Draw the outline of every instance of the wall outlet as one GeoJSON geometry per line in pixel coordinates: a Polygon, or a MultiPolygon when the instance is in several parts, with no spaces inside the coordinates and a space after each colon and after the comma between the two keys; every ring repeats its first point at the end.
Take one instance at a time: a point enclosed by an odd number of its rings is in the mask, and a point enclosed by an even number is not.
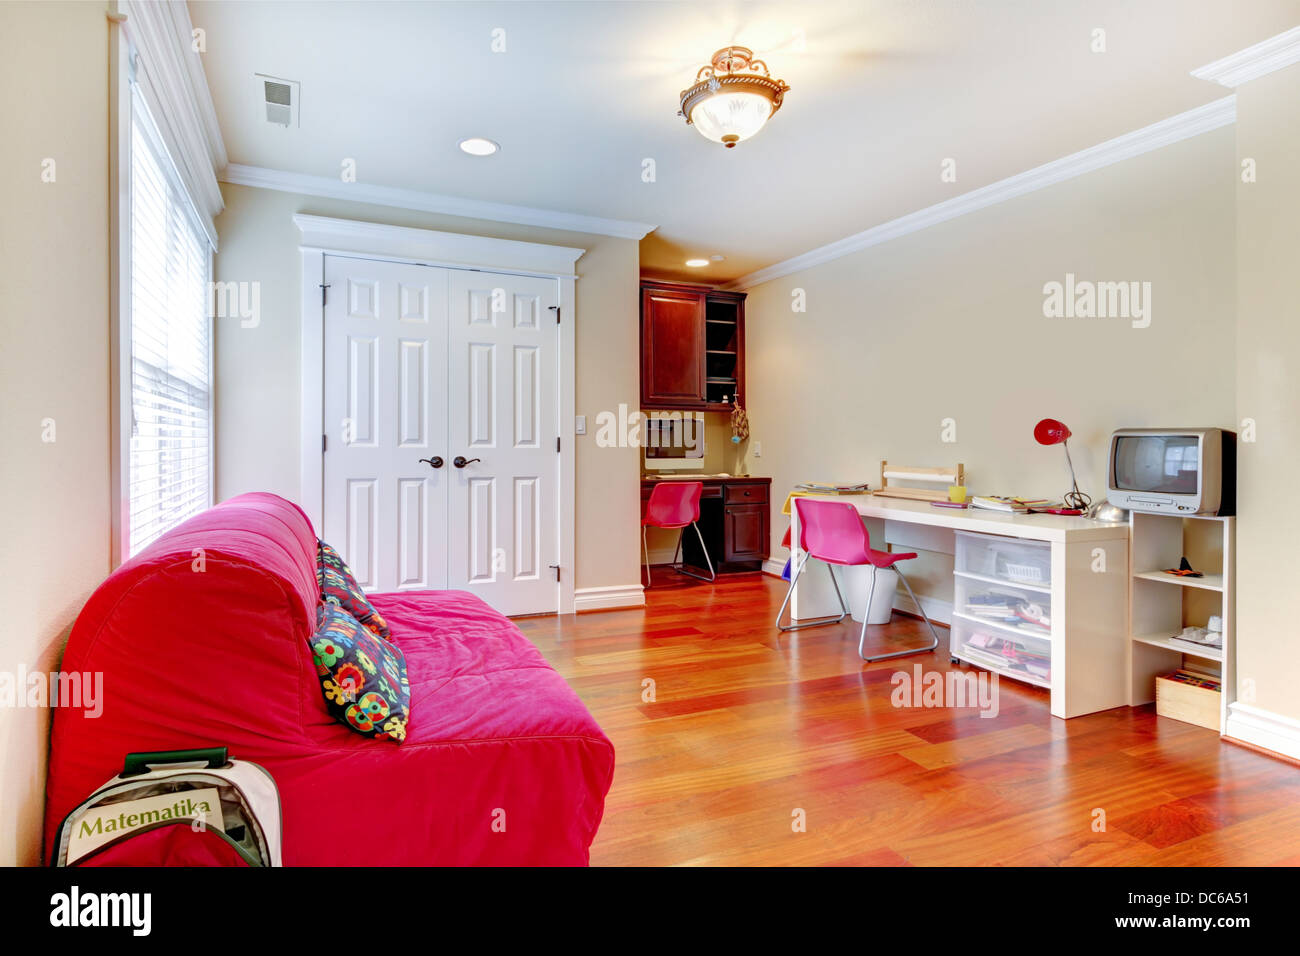
{"type": "Polygon", "coordinates": [[[585,435],[587,431],[587,420],[585,415],[577,415],[575,421],[575,434],[580,435],[585,435]]]}
{"type": "Polygon", "coordinates": [[[762,445],[761,441],[753,441],[752,446],[753,452],[755,457],[762,457],[762,445]]]}

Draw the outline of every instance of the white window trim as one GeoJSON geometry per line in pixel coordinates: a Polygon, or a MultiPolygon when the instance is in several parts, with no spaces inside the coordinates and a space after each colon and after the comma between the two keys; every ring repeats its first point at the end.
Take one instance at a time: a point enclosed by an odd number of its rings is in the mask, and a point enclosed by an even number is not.
{"type": "MultiPolygon", "coordinates": [[[[125,31],[117,28],[110,44],[109,123],[110,209],[110,487],[111,491],[110,552],[111,567],[115,568],[130,557],[130,455],[133,412],[132,393],[131,286],[131,183],[134,94],[132,89],[131,66],[136,53],[125,31]]],[[[211,314],[207,316],[208,332],[208,507],[215,501],[216,393],[214,370],[215,331],[211,314]]],[[[214,233],[210,232],[210,217],[204,217],[182,185],[181,193],[188,201],[200,232],[208,238],[208,277],[211,282],[214,266],[214,233]]],[[[119,14],[110,14],[110,20],[120,26],[125,19],[119,14]]]]}
{"type": "Polygon", "coordinates": [[[300,303],[302,320],[300,462],[302,507],[317,530],[323,527],[324,343],[324,308],[321,295],[326,254],[415,263],[440,267],[533,275],[557,280],[561,315],[559,342],[559,420],[562,439],[559,468],[560,614],[575,613],[575,584],[576,489],[574,424],[575,417],[576,285],[575,265],[584,249],[296,214],[292,219],[302,235],[300,303]]]}

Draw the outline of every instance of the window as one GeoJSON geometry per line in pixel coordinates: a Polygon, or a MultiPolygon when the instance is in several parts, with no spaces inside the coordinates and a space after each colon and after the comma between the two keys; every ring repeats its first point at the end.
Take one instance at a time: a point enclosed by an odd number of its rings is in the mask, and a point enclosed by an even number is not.
{"type": "Polygon", "coordinates": [[[129,175],[129,448],[125,481],[127,549],[132,556],[175,525],[209,507],[212,499],[211,462],[212,413],[211,374],[212,337],[207,305],[212,251],[142,97],[132,96],[129,175]]]}

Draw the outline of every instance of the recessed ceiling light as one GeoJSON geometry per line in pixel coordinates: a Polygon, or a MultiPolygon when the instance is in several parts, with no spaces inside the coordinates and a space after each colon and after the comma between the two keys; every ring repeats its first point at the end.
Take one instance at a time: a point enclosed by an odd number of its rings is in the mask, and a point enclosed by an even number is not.
{"type": "Polygon", "coordinates": [[[496,153],[500,148],[497,143],[488,139],[479,137],[470,137],[459,142],[459,148],[467,154],[475,156],[487,156],[496,153]]]}
{"type": "Polygon", "coordinates": [[[694,268],[704,267],[710,264],[710,260],[701,258],[693,258],[685,261],[686,266],[694,268]]]}

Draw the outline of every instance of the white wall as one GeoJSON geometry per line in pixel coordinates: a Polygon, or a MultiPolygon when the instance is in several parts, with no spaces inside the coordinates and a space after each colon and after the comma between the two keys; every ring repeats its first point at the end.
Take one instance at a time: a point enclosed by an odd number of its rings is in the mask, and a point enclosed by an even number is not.
{"type": "MultiPolygon", "coordinates": [[[[0,636],[0,672],[48,670],[56,666],[72,624],[84,601],[110,570],[108,233],[108,27],[103,3],[0,3],[0,125],[5,137],[0,154],[0,303],[0,381],[5,400],[0,405],[0,543],[0,605],[10,613],[0,636]],[[42,162],[53,158],[55,182],[42,182],[42,162]],[[43,441],[45,419],[53,420],[54,442],[43,441]]],[[[0,707],[0,865],[38,863],[50,711],[0,707]]]]}
{"type": "Polygon", "coordinates": [[[1237,185],[1237,418],[1255,420],[1256,442],[1239,442],[1237,665],[1240,700],[1244,681],[1253,681],[1257,693],[1252,706],[1300,721],[1300,641],[1297,637],[1297,544],[1300,540],[1300,513],[1294,505],[1300,473],[1300,301],[1295,290],[1300,261],[1300,65],[1294,65],[1246,84],[1238,89],[1237,155],[1255,160],[1257,182],[1237,185]]]}
{"type": "Polygon", "coordinates": [[[246,491],[265,490],[300,501],[299,462],[300,372],[299,235],[291,216],[301,213],[562,245],[587,249],[577,264],[576,412],[588,416],[588,435],[576,437],[576,588],[635,586],[638,581],[639,517],[638,460],[635,448],[597,448],[595,422],[599,411],[638,407],[638,244],[630,240],[479,221],[223,184],[226,209],[216,221],[221,247],[214,267],[218,281],[260,281],[261,323],[255,328],[241,328],[238,319],[218,320],[216,339],[217,496],[220,501],[246,491]]]}
{"type": "MultiPolygon", "coordinates": [[[[1145,425],[1234,425],[1234,220],[1233,131],[1228,127],[750,289],[747,305],[748,388],[751,429],[750,471],[773,476],[772,554],[784,558],[779,543],[788,523],[778,512],[785,494],[800,480],[866,480],[878,485],[880,460],[928,467],[964,463],[971,492],[1059,497],[1070,488],[1063,451],[1036,445],[1031,429],[1043,417],[1061,418],[1074,432],[1071,449],[1083,491],[1103,498],[1108,437],[1117,427],[1145,425]],[[1150,328],[1138,329],[1122,319],[1050,319],[1043,317],[1043,286],[1069,272],[1082,279],[1151,281],[1153,310],[1150,328]],[[807,313],[791,312],[793,290],[806,295],[807,313]],[[943,420],[955,420],[957,442],[942,441],[943,420]],[[752,441],[762,441],[763,458],[752,457],[752,441]]],[[[950,600],[950,558],[922,555],[917,592],[950,600]]]]}

